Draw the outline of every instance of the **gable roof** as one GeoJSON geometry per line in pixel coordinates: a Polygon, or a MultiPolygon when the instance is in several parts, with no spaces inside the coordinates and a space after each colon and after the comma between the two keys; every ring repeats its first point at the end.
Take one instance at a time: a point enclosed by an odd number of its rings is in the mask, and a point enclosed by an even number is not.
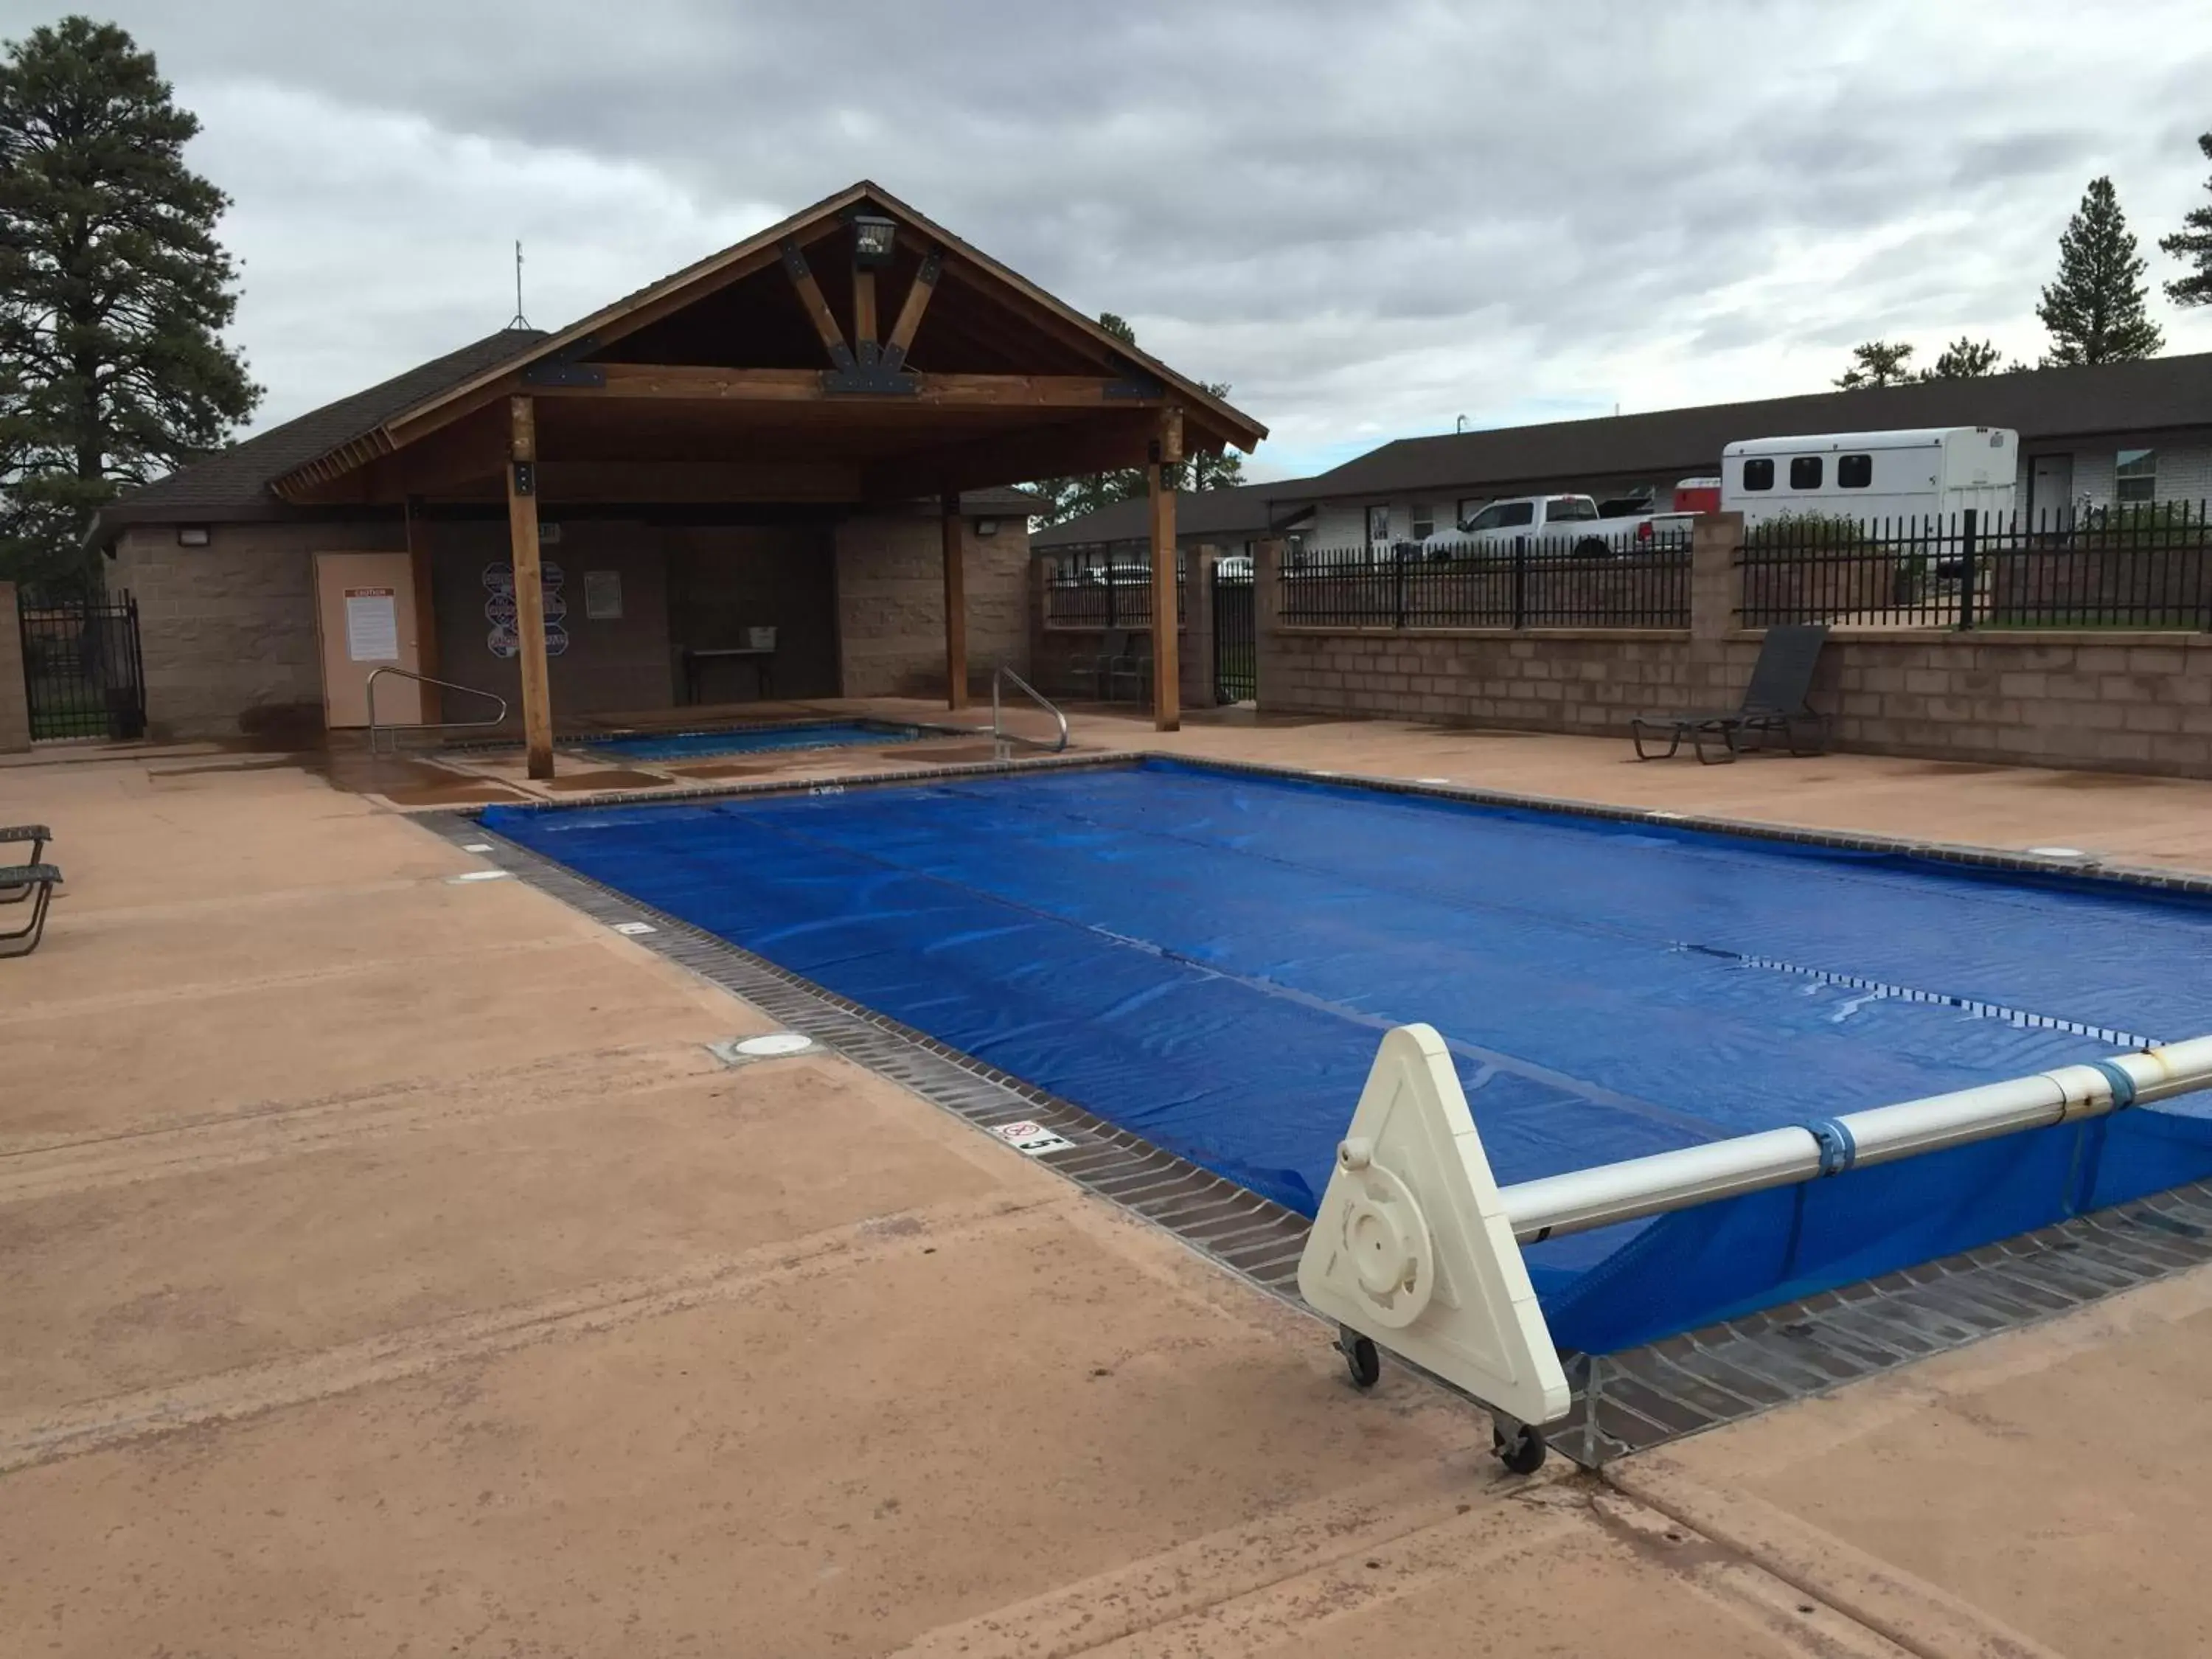
{"type": "Polygon", "coordinates": [[[100,510],[92,532],[95,543],[107,539],[121,526],[133,523],[283,516],[283,507],[270,489],[275,479],[407,408],[477,377],[487,368],[516,362],[534,344],[549,337],[537,330],[509,329],[488,336],[364,390],[262,432],[141,487],[100,510]]]}
{"type": "MultiPolygon", "coordinates": [[[[133,491],[96,514],[89,538],[102,544],[128,523],[283,517],[286,482],[307,472],[352,466],[398,448],[410,434],[434,429],[492,401],[531,366],[611,341],[776,259],[785,241],[807,242],[841,228],[848,211],[865,207],[899,220],[902,227],[1043,313],[1061,337],[1073,338],[1171,387],[1183,405],[1194,448],[1232,443],[1249,451],[1267,428],[1160,361],[1127,343],[865,179],[736,244],[648,285],[558,331],[505,330],[234,445],[133,491]]],[[[963,506],[1012,516],[1024,510],[1032,498],[1008,487],[962,492],[963,506]]]]}
{"type": "Polygon", "coordinates": [[[1954,426],[2002,427],[2017,430],[2024,444],[2094,434],[2156,431],[2212,424],[2212,353],[2123,363],[2021,371],[1978,379],[1945,380],[1398,440],[1310,480],[1306,500],[1328,500],[1537,482],[1564,483],[1619,475],[1715,470],[1727,443],[1750,438],[1954,426]]]}
{"type": "MultiPolygon", "coordinates": [[[[1176,526],[1179,542],[1193,537],[1262,535],[1278,522],[1271,504],[1279,496],[1302,502],[1311,480],[1296,479],[1255,483],[1203,491],[1176,491],[1176,526]]],[[[1150,540],[1149,500],[1139,495],[1030,533],[1032,552],[1126,541],[1150,540]]]]}
{"type": "Polygon", "coordinates": [[[606,343],[777,258],[785,242],[805,242],[839,228],[848,213],[864,207],[882,213],[1001,283],[1113,358],[1126,361],[1173,388],[1184,402],[1186,421],[1213,434],[1216,447],[1225,442],[1249,452],[1267,429],[1197,383],[1119,337],[870,181],[864,179],[556,331],[542,336],[511,359],[485,365],[477,373],[429,392],[302,461],[301,467],[360,461],[395,449],[410,436],[468,412],[503,391],[511,377],[532,365],[606,343]]]}

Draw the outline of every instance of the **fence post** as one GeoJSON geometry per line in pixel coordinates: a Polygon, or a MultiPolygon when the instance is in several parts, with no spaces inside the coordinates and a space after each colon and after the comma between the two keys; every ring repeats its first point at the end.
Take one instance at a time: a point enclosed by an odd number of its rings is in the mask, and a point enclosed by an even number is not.
{"type": "Polygon", "coordinates": [[[1117,627],[1115,568],[1113,553],[1110,545],[1106,556],[1106,590],[1105,627],[1110,629],[1117,627]]]}
{"type": "Polygon", "coordinates": [[[1253,564],[1252,619],[1253,628],[1254,702],[1263,708],[1271,686],[1281,688],[1287,682],[1279,671],[1271,671],[1269,662],[1283,644],[1280,634],[1283,599],[1281,589],[1287,547],[1285,541],[1268,537],[1249,544],[1253,564]]]}
{"type": "Polygon", "coordinates": [[[1183,640],[1180,663],[1182,706],[1187,708],[1215,707],[1217,636],[1215,619],[1214,572],[1222,550],[1213,544],[1202,544],[1189,550],[1185,562],[1182,617],[1183,640]]]}
{"type": "Polygon", "coordinates": [[[1974,625],[1977,580],[1977,544],[1978,514],[1976,509],[1968,508],[1962,511],[1960,544],[1962,563],[1958,629],[1961,630],[1971,630],[1974,625]]]}
{"type": "Polygon", "coordinates": [[[1517,630],[1525,628],[1528,551],[1528,538],[1517,536],[1514,540],[1511,587],[1512,628],[1517,630]]]}
{"type": "Polygon", "coordinates": [[[32,745],[27,686],[16,586],[12,583],[0,581],[0,754],[28,751],[32,745]]]}
{"type": "Polygon", "coordinates": [[[1395,628],[1402,631],[1407,626],[1406,562],[1394,545],[1389,550],[1394,573],[1394,599],[1395,628]]]}

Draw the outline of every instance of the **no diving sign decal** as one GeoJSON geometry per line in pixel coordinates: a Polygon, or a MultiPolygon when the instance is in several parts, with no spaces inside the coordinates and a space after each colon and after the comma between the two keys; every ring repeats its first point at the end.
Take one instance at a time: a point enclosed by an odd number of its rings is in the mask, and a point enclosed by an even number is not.
{"type": "Polygon", "coordinates": [[[1073,1141],[1035,1122],[1024,1121],[994,1127],[993,1133],[1011,1146],[1031,1157],[1037,1157],[1073,1146],[1073,1141]]]}

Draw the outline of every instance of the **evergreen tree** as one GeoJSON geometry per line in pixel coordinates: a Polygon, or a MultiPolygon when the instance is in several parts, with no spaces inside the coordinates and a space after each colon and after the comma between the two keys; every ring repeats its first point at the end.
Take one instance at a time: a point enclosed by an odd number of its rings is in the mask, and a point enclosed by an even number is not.
{"type": "Polygon", "coordinates": [[[2037,313],[2052,337],[2052,349],[2044,358],[2045,366],[2069,366],[2137,360],[2154,356],[2163,344],[2162,334],[2146,313],[2145,262],[2137,253],[2136,238],[2128,230],[2109,176],[2093,180],[2060,241],[2060,264],[2057,277],[2043,290],[2037,313]]]}
{"type": "Polygon", "coordinates": [[[1945,347],[1931,368],[1921,372],[1919,378],[1923,380],[1981,378],[2009,371],[2001,360],[2002,353],[1991,340],[1976,341],[1963,336],[1945,347]]]}
{"type": "Polygon", "coordinates": [[[182,150],[199,123],[176,106],[154,62],[122,28],[74,15],[6,45],[0,64],[0,577],[64,584],[87,574],[81,544],[92,513],[125,488],[173,469],[221,445],[260,398],[240,357],[219,338],[236,307],[234,267],[214,234],[227,197],[184,165],[182,150]]]}
{"type": "MultiPolygon", "coordinates": [[[[1115,503],[1146,495],[1148,488],[1144,468],[1124,468],[1097,474],[1042,480],[1030,485],[1043,505],[1033,517],[1042,526],[1061,523],[1115,503]]],[[[1229,488],[1243,483],[1241,455],[1227,450],[1218,455],[1194,455],[1167,468],[1166,483],[1170,489],[1203,490],[1229,488]]],[[[1133,326],[1115,313],[1102,312],[1098,319],[1102,328],[1133,348],[1138,343],[1133,326]]],[[[1225,383],[1203,383],[1205,391],[1218,398],[1225,398],[1231,387],[1225,383]]]]}
{"type": "Polygon", "coordinates": [[[1853,365],[1833,383],[1838,389],[1850,390],[1904,384],[1913,378],[1907,367],[1915,349],[1911,344],[1876,340],[1861,343],[1852,349],[1853,365]]]}
{"type": "MultiPolygon", "coordinates": [[[[2196,268],[2191,273],[2165,283],[2166,293],[2176,304],[2186,307],[2212,303],[2212,206],[2198,206],[2185,216],[2183,230],[2160,239],[2159,246],[2166,254],[2191,262],[2196,268]]],[[[2198,136],[2198,148],[2208,161],[2212,161],[2212,131],[2198,136]]],[[[2208,179],[2205,188],[2212,193],[2212,179],[2208,179]]]]}

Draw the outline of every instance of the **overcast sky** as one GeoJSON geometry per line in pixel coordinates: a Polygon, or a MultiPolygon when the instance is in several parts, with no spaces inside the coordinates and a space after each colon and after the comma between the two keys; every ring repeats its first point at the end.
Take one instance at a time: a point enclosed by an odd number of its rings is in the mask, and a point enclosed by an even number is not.
{"type": "MultiPolygon", "coordinates": [[[[285,418],[501,326],[513,312],[511,241],[525,240],[529,319],[555,326],[854,180],[868,176],[1082,309],[1127,314],[1146,345],[1188,374],[1232,382],[1234,400],[1273,429],[1251,471],[1261,477],[1318,470],[1395,435],[1672,406],[1823,388],[1863,337],[1911,339],[1924,361],[1962,331],[2032,359],[2045,343],[2033,307],[2086,181],[2109,172],[2158,282],[2180,270],[2154,244],[2206,196],[2195,135],[2212,127],[2212,15],[2203,0],[1614,4],[1491,0],[1483,5],[1036,0],[744,5],[733,0],[122,0],[103,9],[149,47],[204,128],[191,159],[234,198],[224,234],[245,265],[237,336],[269,395],[258,423],[285,418]]],[[[2154,296],[2170,352],[2212,350],[2212,307],[2183,313],[2154,296]]],[[[0,33],[15,39],[56,11],[0,0],[0,33]]]]}

